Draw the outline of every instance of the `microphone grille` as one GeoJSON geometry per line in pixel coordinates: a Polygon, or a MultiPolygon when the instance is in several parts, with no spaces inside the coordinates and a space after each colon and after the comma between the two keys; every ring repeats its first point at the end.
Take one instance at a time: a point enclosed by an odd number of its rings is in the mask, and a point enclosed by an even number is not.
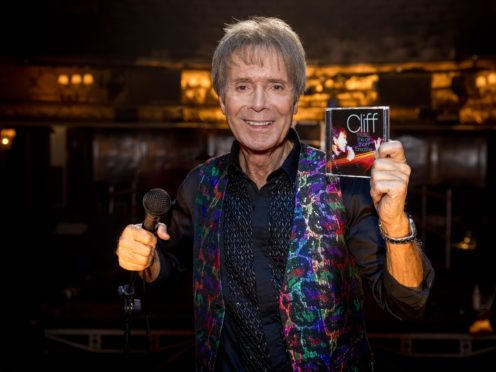
{"type": "Polygon", "coordinates": [[[170,197],[166,191],[160,188],[155,188],[150,190],[144,195],[143,200],[143,206],[146,212],[154,216],[160,216],[166,213],[170,209],[171,203],[170,197]]]}

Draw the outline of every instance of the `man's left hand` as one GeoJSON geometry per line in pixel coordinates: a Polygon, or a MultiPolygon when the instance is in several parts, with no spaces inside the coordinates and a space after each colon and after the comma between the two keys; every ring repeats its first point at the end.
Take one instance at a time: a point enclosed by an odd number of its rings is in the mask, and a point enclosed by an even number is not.
{"type": "Polygon", "coordinates": [[[383,142],[376,153],[376,157],[371,174],[371,189],[370,193],[382,224],[386,231],[392,236],[401,236],[396,234],[396,228],[400,228],[405,225],[406,219],[404,210],[411,168],[406,161],[403,145],[398,141],[383,142]]]}

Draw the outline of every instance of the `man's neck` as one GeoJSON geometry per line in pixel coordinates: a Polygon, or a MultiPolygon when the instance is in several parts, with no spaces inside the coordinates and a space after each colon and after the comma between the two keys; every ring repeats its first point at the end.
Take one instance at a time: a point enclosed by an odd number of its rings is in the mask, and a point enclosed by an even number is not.
{"type": "Polygon", "coordinates": [[[239,161],[242,169],[250,179],[254,181],[258,188],[261,189],[267,182],[268,176],[282,165],[294,146],[293,142],[288,139],[285,142],[272,151],[264,153],[259,153],[253,152],[248,149],[241,147],[239,154],[239,161]]]}

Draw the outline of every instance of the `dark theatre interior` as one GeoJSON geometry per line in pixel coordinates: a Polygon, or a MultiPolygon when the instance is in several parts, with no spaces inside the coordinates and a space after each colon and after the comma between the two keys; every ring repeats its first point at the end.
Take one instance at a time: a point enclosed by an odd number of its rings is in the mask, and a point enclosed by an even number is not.
{"type": "Polygon", "coordinates": [[[95,366],[146,371],[193,370],[194,358],[192,294],[190,273],[181,274],[159,289],[136,282],[134,299],[141,300],[141,311],[125,311],[129,299],[117,290],[130,279],[129,273],[119,268],[115,253],[116,243],[123,226],[143,221],[142,197],[150,188],[162,187],[173,197],[182,178],[197,163],[230,150],[231,137],[210,82],[210,61],[225,24],[254,15],[277,16],[287,21],[302,38],[308,62],[307,84],[294,125],[304,143],[324,148],[324,108],[331,106],[344,107],[386,105],[391,107],[391,137],[403,141],[413,171],[409,186],[408,208],[416,222],[426,253],[436,269],[436,279],[423,317],[404,323],[380,310],[364,287],[367,328],[379,371],[404,371],[424,369],[475,370],[494,363],[496,355],[496,336],[491,328],[473,332],[469,328],[478,316],[483,298],[494,296],[496,149],[496,45],[495,41],[496,3],[491,0],[380,0],[244,1],[116,0],[32,1],[2,3],[0,30],[0,233],[2,279],[0,371],[86,371],[95,366]]]}

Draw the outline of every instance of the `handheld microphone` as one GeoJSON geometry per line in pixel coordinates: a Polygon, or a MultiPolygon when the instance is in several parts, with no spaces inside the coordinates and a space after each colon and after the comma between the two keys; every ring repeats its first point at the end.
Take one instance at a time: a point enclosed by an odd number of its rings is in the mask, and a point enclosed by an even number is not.
{"type": "MultiPolygon", "coordinates": [[[[145,211],[145,216],[143,221],[142,226],[147,231],[155,233],[158,227],[158,224],[162,215],[166,214],[170,208],[171,202],[169,194],[164,190],[160,188],[153,188],[144,195],[142,203],[145,211]]],[[[135,271],[133,280],[134,281],[137,273],[135,271]]]]}
{"type": "Polygon", "coordinates": [[[166,214],[170,208],[171,204],[170,196],[168,194],[165,190],[158,188],[154,188],[149,191],[144,195],[143,200],[143,205],[145,212],[145,217],[142,226],[146,231],[155,232],[157,229],[158,224],[162,215],[166,214]]]}
{"type": "MultiPolygon", "coordinates": [[[[171,204],[170,195],[164,190],[159,188],[155,188],[148,191],[143,198],[143,206],[145,211],[145,215],[142,227],[147,231],[155,233],[158,227],[158,224],[162,215],[166,214],[170,208],[171,204]]],[[[127,312],[140,311],[140,303],[135,301],[132,297],[134,294],[134,283],[138,275],[138,271],[132,271],[129,282],[127,286],[120,286],[118,290],[120,295],[129,299],[129,305],[124,306],[127,312]]]]}

